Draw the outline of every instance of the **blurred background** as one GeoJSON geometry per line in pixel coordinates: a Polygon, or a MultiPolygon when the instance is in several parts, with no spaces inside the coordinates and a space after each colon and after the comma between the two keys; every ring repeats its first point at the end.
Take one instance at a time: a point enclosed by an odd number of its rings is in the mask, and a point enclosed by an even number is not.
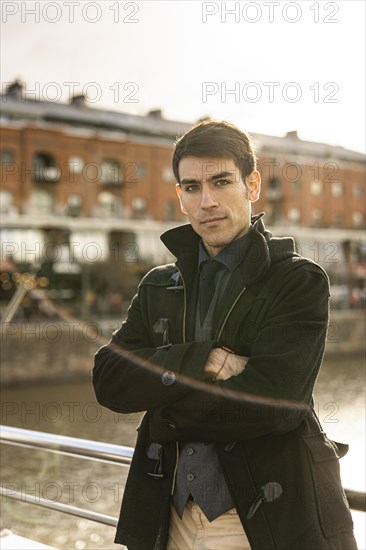
{"type": "MultiPolygon", "coordinates": [[[[366,295],[365,182],[365,40],[364,35],[365,3],[356,1],[320,2],[195,2],[191,1],[81,2],[1,2],[1,236],[0,293],[2,348],[2,424],[134,446],[138,417],[112,414],[96,405],[89,381],[94,353],[120,325],[139,280],[150,267],[175,260],[158,239],[162,231],[185,222],[177,201],[170,157],[174,141],[197,121],[212,118],[229,120],[252,135],[263,183],[262,195],[253,212],[265,212],[265,224],[276,236],[293,235],[299,252],[324,266],[331,280],[331,316],[324,365],[314,393],[319,415],[329,436],[350,443],[350,451],[341,464],[345,487],[365,491],[365,392],[364,347],[366,295]]],[[[59,488],[56,499],[117,516],[126,470],[74,459],[47,458],[41,452],[1,445],[5,459],[4,482],[42,496],[51,482],[59,488]],[[92,482],[95,492],[92,496],[83,489],[92,482]],[[75,482],[75,495],[65,489],[75,482]]],[[[2,527],[58,548],[113,548],[113,529],[4,499],[2,527]]],[[[359,546],[365,548],[365,514],[354,512],[359,546]]]]}

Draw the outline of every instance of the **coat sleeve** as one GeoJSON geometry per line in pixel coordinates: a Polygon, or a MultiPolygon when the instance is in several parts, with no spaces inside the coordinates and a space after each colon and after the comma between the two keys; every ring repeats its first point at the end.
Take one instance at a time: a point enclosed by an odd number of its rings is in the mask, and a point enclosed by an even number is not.
{"type": "Polygon", "coordinates": [[[99,349],[95,356],[93,372],[93,385],[97,400],[102,405],[115,411],[125,413],[144,411],[168,405],[180,399],[192,390],[192,382],[202,371],[212,348],[217,345],[215,341],[201,342],[191,342],[183,344],[172,344],[158,348],[153,347],[151,342],[141,314],[141,294],[145,290],[140,287],[139,292],[133,299],[129,309],[127,319],[113,336],[109,344],[99,349]]]}
{"type": "Polygon", "coordinates": [[[328,322],[329,298],[329,284],[325,273],[317,265],[309,264],[292,272],[290,276],[282,278],[278,292],[264,318],[257,327],[257,336],[251,347],[251,354],[245,370],[239,375],[210,385],[210,391],[198,391],[186,395],[177,402],[154,412],[150,427],[153,437],[164,440],[173,439],[195,441],[205,440],[214,442],[240,440],[257,437],[271,433],[284,433],[296,428],[311,408],[313,387],[323,358],[328,322]],[[174,435],[164,425],[165,417],[176,427],[174,435]]]}

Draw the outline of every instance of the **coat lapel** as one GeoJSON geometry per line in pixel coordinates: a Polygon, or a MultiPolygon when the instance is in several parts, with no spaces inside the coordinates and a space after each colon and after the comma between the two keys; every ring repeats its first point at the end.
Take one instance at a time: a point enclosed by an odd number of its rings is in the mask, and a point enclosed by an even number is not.
{"type": "Polygon", "coordinates": [[[222,296],[215,310],[213,317],[213,326],[216,339],[222,331],[225,330],[226,326],[230,319],[233,310],[240,305],[241,313],[240,318],[243,320],[250,310],[251,305],[255,297],[251,291],[245,287],[242,277],[237,277],[234,281],[230,280],[227,286],[227,290],[224,296],[222,296]]]}
{"type": "Polygon", "coordinates": [[[214,327],[214,334],[219,335],[234,309],[240,305],[241,314],[240,315],[241,320],[244,319],[249,312],[255,296],[249,288],[252,284],[263,278],[269,267],[271,262],[268,246],[263,234],[253,230],[251,234],[250,242],[248,246],[246,254],[242,261],[233,272],[229,280],[225,294],[221,299],[215,312],[213,317],[214,327]]]}
{"type": "MultiPolygon", "coordinates": [[[[228,321],[231,313],[240,303],[242,320],[248,314],[255,297],[248,287],[262,278],[269,268],[271,261],[266,235],[270,235],[265,229],[260,215],[252,218],[253,227],[250,237],[250,242],[243,260],[234,271],[229,281],[225,294],[220,300],[213,315],[214,333],[217,337],[228,321]]],[[[196,299],[197,285],[191,285],[195,279],[197,270],[197,256],[199,237],[189,224],[168,231],[160,237],[163,242],[179,259],[176,264],[183,276],[186,288],[189,293],[186,297],[188,310],[186,333],[189,338],[193,338],[190,320],[195,318],[194,311],[196,299]]]]}

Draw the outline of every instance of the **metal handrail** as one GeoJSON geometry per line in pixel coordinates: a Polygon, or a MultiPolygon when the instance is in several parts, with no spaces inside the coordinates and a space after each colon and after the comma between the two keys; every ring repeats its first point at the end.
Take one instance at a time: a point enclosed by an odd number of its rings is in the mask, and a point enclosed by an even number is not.
{"type": "MultiPolygon", "coordinates": [[[[75,457],[129,466],[131,462],[134,450],[132,447],[123,446],[72,437],[0,425],[0,442],[7,444],[62,454],[75,457]]],[[[118,522],[117,518],[74,506],[42,498],[38,496],[12,490],[5,487],[0,487],[0,494],[4,499],[9,498],[78,517],[111,526],[116,527],[118,522]]]]}
{"type": "Polygon", "coordinates": [[[4,498],[9,498],[30,504],[34,504],[42,507],[76,516],[103,524],[116,527],[118,522],[117,518],[70,505],[65,504],[52,500],[48,500],[38,496],[15,491],[0,486],[0,495],[4,498]]]}
{"type": "MultiPolygon", "coordinates": [[[[18,428],[0,425],[0,442],[78,457],[123,465],[130,465],[134,451],[133,447],[122,446],[89,440],[18,428]]],[[[11,498],[24,501],[60,511],[68,513],[110,525],[116,525],[117,519],[71,506],[42,499],[20,493],[3,488],[0,492],[11,498]]],[[[351,509],[366,512],[366,496],[364,492],[344,489],[351,509]]]]}
{"type": "Polygon", "coordinates": [[[123,446],[90,440],[58,435],[49,433],[0,425],[0,441],[4,443],[68,455],[99,461],[126,465],[130,465],[134,450],[132,447],[123,446]]]}

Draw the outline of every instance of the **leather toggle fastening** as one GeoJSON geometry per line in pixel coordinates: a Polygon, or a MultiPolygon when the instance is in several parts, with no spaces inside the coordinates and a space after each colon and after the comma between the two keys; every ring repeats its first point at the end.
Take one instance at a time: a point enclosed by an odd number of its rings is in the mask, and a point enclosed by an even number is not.
{"type": "Polygon", "coordinates": [[[225,445],[224,450],[227,452],[231,452],[235,445],[236,445],[236,441],[229,443],[225,445]]]}
{"type": "Polygon", "coordinates": [[[247,515],[247,520],[252,519],[254,515],[262,503],[267,502],[272,502],[277,499],[282,495],[283,491],[282,486],[278,482],[272,481],[262,486],[259,493],[254,501],[251,506],[247,515]]]}
{"type": "Polygon", "coordinates": [[[148,458],[156,461],[155,467],[153,472],[148,472],[148,475],[153,477],[156,479],[161,479],[165,477],[163,473],[163,447],[160,443],[152,442],[149,447],[147,453],[148,458]]]}
{"type": "Polygon", "coordinates": [[[155,334],[162,334],[162,340],[163,346],[165,346],[169,344],[169,319],[165,318],[160,318],[155,321],[155,322],[153,326],[153,331],[154,329],[155,334]]]}
{"type": "Polygon", "coordinates": [[[179,271],[178,271],[170,278],[174,280],[175,284],[176,285],[172,286],[166,287],[166,290],[174,290],[172,291],[180,290],[184,290],[184,286],[183,284],[179,284],[180,279],[181,281],[181,276],[179,271]]]}

